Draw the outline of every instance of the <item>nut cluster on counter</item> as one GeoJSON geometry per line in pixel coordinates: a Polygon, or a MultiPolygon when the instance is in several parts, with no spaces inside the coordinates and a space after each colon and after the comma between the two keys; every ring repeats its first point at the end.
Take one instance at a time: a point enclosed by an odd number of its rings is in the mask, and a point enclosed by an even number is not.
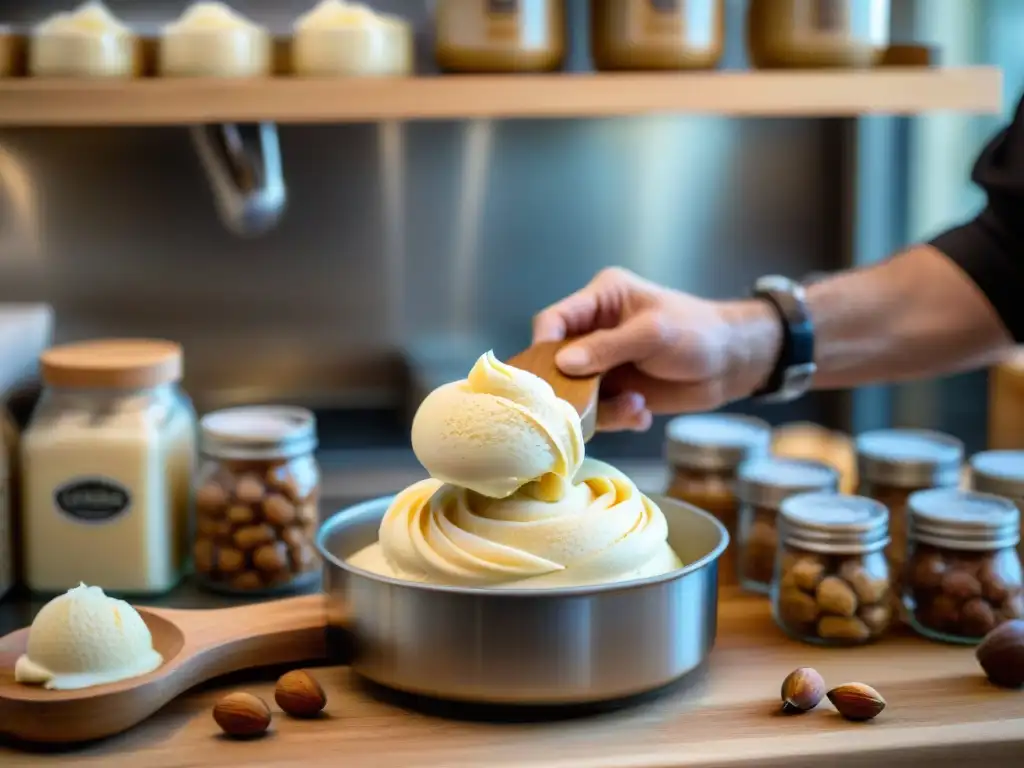
{"type": "Polygon", "coordinates": [[[197,573],[204,584],[217,589],[238,592],[256,592],[284,590],[313,583],[318,575],[319,561],[313,544],[318,520],[319,474],[312,455],[315,444],[315,428],[312,414],[299,408],[247,407],[210,413],[201,420],[201,449],[204,457],[196,498],[197,516],[194,554],[197,573]]]}
{"type": "Polygon", "coordinates": [[[783,502],[780,512],[779,578],[773,589],[773,610],[779,625],[791,635],[804,641],[840,645],[864,643],[882,637],[893,620],[893,601],[889,568],[882,550],[887,543],[887,512],[883,506],[869,499],[843,496],[833,493],[809,493],[791,497],[783,502]]]}
{"type": "Polygon", "coordinates": [[[905,601],[914,626],[921,633],[939,640],[959,642],[977,642],[1001,623],[1024,617],[1024,576],[1017,548],[1020,536],[1020,514],[1014,503],[1000,497],[954,489],[934,489],[915,494],[909,499],[911,552],[907,568],[905,601]]]}

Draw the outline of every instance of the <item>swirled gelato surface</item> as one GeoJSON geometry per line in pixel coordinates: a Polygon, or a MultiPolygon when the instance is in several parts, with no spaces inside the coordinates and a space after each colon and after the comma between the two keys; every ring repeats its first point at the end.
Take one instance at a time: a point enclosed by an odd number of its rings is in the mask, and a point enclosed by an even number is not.
{"type": "Polygon", "coordinates": [[[442,585],[496,588],[549,588],[609,583],[660,575],[683,566],[667,542],[668,528],[663,512],[627,476],[603,462],[584,458],[579,417],[571,405],[557,397],[546,381],[500,362],[490,352],[479,359],[467,379],[443,386],[427,397],[413,421],[413,444],[416,455],[432,476],[398,493],[382,520],[378,542],[354,554],[347,562],[361,570],[409,581],[442,585]]]}

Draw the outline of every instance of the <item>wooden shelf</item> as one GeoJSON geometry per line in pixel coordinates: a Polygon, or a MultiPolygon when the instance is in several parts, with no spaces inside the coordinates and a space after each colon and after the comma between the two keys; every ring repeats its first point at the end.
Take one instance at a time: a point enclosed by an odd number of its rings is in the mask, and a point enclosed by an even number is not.
{"type": "Polygon", "coordinates": [[[144,125],[266,120],[284,123],[362,122],[384,120],[428,120],[478,118],[535,118],[616,116],[661,113],[695,113],[734,116],[854,116],[866,114],[912,114],[935,111],[995,113],[1001,108],[1002,77],[997,67],[884,69],[871,71],[736,72],[522,76],[445,76],[387,79],[301,79],[279,78],[255,81],[205,80],[144,80],[128,82],[0,80],[0,125],[144,125]]]}

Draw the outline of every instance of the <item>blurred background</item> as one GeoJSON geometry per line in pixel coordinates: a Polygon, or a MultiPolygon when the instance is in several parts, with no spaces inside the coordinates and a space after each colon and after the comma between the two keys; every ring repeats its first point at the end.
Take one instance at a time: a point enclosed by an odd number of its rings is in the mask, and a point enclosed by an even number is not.
{"type": "MultiPolygon", "coordinates": [[[[972,159],[999,120],[938,114],[920,119],[731,119],[702,116],[280,127],[280,142],[290,205],[279,226],[258,239],[236,237],[219,220],[208,183],[185,127],[134,129],[0,129],[0,301],[46,301],[56,308],[56,341],[127,335],[179,339],[186,349],[186,388],[200,411],[233,403],[274,401],[308,405],[318,413],[325,464],[353,468],[349,482],[374,484],[373,472],[418,472],[408,449],[408,412],[422,388],[463,375],[474,357],[489,347],[506,356],[529,343],[530,318],[538,309],[582,285],[601,267],[618,264],[674,287],[714,297],[743,295],[758,276],[773,272],[799,277],[872,261],[970,215],[982,201],[968,181],[972,159]]],[[[854,431],[885,425],[930,427],[953,432],[975,451],[986,443],[986,377],[984,373],[910,386],[824,394],[756,411],[776,423],[800,418],[854,431]]],[[[1016,0],[891,0],[893,39],[939,45],[943,65],[990,63],[1005,68],[1007,113],[1014,107],[1024,80],[1024,4],[1016,0]]],[[[609,459],[657,459],[662,451],[661,422],[648,435],[600,436],[592,451],[609,459]]],[[[112,11],[129,24],[157,26],[182,12],[186,0],[107,0],[112,11]]],[[[430,4],[422,0],[376,0],[374,8],[401,13],[416,25],[421,71],[431,72],[430,4]]],[[[236,0],[233,7],[280,31],[312,4],[307,0],[236,0]]],[[[68,6],[66,0],[0,0],[0,21],[29,24],[68,6]]],[[[728,0],[726,67],[744,67],[743,0],[728,0]]],[[[584,23],[569,23],[582,33],[571,41],[570,70],[590,68],[584,23]]],[[[587,13],[587,0],[568,0],[571,20],[587,13]]],[[[391,474],[383,484],[398,487],[406,478],[391,474]]],[[[352,491],[354,497],[381,492],[376,486],[352,491]]]]}

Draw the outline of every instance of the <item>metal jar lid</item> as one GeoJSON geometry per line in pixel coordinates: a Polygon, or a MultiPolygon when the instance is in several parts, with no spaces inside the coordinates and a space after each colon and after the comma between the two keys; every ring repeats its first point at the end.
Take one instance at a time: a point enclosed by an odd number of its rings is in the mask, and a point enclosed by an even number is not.
{"type": "Polygon", "coordinates": [[[943,433],[925,430],[888,429],[866,432],[856,438],[858,474],[862,481],[900,488],[911,489],[959,485],[965,447],[960,440],[943,433]]]}
{"type": "Polygon", "coordinates": [[[999,496],[954,488],[936,488],[916,492],[908,498],[909,534],[913,540],[941,548],[976,551],[992,551],[1016,546],[1020,540],[1020,513],[1013,501],[999,496]]]}
{"type": "Polygon", "coordinates": [[[730,414],[701,414],[681,416],[673,419],[666,425],[666,458],[671,466],[689,469],[732,472],[748,458],[768,454],[771,442],[771,429],[767,422],[754,417],[730,414]]]}
{"type": "Polygon", "coordinates": [[[837,492],[839,487],[839,472],[823,462],[777,457],[760,457],[744,462],[738,470],[736,492],[741,502],[768,509],[777,510],[785,499],[796,494],[814,492],[837,492]]]}
{"type": "Polygon", "coordinates": [[[824,554],[866,554],[883,549],[890,541],[888,530],[889,513],[885,505],[868,498],[827,492],[793,495],[783,501],[778,512],[781,541],[798,549],[824,554]]]}
{"type": "Polygon", "coordinates": [[[303,408],[282,406],[250,406],[219,410],[206,415],[200,421],[202,454],[217,458],[240,460],[264,460],[287,459],[312,453],[317,447],[315,415],[303,408]]]}
{"type": "Polygon", "coordinates": [[[1019,505],[1024,505],[1024,450],[995,450],[977,453],[970,462],[973,490],[1006,497],[1014,501],[1019,505]]]}

